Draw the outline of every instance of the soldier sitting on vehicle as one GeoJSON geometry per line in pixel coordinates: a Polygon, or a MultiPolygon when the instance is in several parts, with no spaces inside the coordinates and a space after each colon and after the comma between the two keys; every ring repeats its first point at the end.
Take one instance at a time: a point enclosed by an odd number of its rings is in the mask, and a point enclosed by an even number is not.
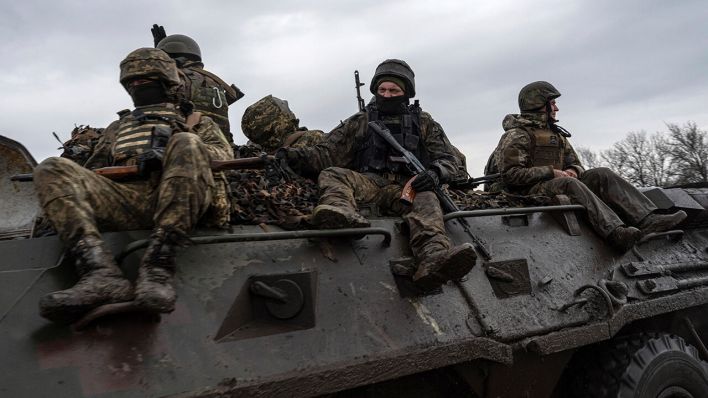
{"type": "Polygon", "coordinates": [[[268,95],[246,108],[241,123],[241,127],[245,136],[250,140],[249,144],[256,144],[262,150],[269,153],[274,153],[279,147],[292,147],[296,148],[313,146],[324,139],[325,135],[321,130],[309,130],[305,127],[299,127],[299,120],[289,107],[287,101],[268,95]]]}
{"type": "Polygon", "coordinates": [[[595,231],[617,249],[623,251],[629,250],[644,234],[667,230],[677,225],[686,218],[686,212],[680,211],[670,214],[656,214],[657,207],[632,185],[609,169],[605,168],[584,169],[568,139],[571,133],[556,124],[557,99],[561,94],[549,82],[539,81],[527,85],[521,89],[518,99],[521,115],[506,115],[503,124],[506,131],[490,160],[490,164],[496,164],[496,170],[486,170],[486,174],[498,170],[501,174],[501,183],[496,187],[512,193],[551,196],[562,194],[570,196],[571,202],[585,206],[588,218],[595,231]]]}
{"type": "Polygon", "coordinates": [[[415,96],[414,73],[405,61],[391,59],[383,62],[377,68],[370,85],[370,91],[377,97],[365,109],[349,118],[327,135],[323,141],[313,147],[278,149],[278,156],[286,160],[293,169],[300,172],[319,173],[318,183],[321,191],[319,205],[313,210],[312,223],[323,228],[369,227],[369,221],[357,213],[357,203],[374,203],[384,210],[404,217],[410,229],[410,245],[417,263],[417,270],[412,278],[416,284],[426,290],[438,287],[447,281],[462,278],[475,264],[476,257],[473,247],[467,243],[453,248],[446,234],[440,202],[433,191],[441,182],[445,182],[457,172],[458,166],[442,127],[428,114],[422,111],[417,103],[409,106],[409,99],[415,96]],[[402,146],[417,156],[427,169],[415,178],[412,188],[417,192],[411,206],[402,204],[400,199],[404,183],[411,178],[411,172],[402,164],[391,158],[400,155],[370,126],[368,122],[383,122],[402,146]]]}
{"type": "Polygon", "coordinates": [[[244,96],[240,89],[234,85],[225,83],[219,76],[204,69],[201,50],[197,42],[188,36],[179,34],[166,36],[163,26],[153,25],[152,32],[155,43],[155,47],[164,51],[177,62],[178,67],[188,77],[185,81],[186,88],[185,92],[187,99],[194,104],[195,111],[210,117],[218,124],[222,132],[230,143],[233,143],[233,136],[230,129],[228,106],[244,96]]]}
{"type": "Polygon", "coordinates": [[[136,108],[120,112],[121,118],[107,127],[84,168],[65,158],[55,157],[45,159],[34,171],[34,179],[40,202],[46,215],[73,257],[80,280],[71,288],[45,295],[40,302],[40,315],[57,322],[71,322],[95,307],[105,304],[131,301],[144,310],[166,313],[174,310],[176,298],[172,280],[175,270],[175,248],[187,242],[187,235],[201,218],[209,225],[228,224],[229,206],[225,180],[220,176],[215,177],[210,168],[210,160],[227,160],[233,157],[231,148],[216,123],[207,117],[191,112],[191,104],[184,101],[184,83],[181,79],[175,61],[159,49],[143,48],[132,52],[120,63],[120,82],[130,95],[136,108]],[[149,244],[142,259],[134,289],[115,262],[99,231],[141,229],[152,228],[149,244]],[[126,166],[137,165],[141,173],[122,181],[113,181],[88,169],[106,166],[126,166]]]}

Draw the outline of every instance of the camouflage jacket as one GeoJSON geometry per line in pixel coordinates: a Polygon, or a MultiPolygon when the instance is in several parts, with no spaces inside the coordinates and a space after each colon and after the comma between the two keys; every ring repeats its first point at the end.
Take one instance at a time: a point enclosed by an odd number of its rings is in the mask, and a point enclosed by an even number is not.
{"type": "MultiPolygon", "coordinates": [[[[366,140],[368,129],[368,117],[366,112],[358,112],[343,122],[337,127],[327,134],[323,141],[312,147],[306,147],[294,148],[290,150],[289,156],[294,167],[305,174],[318,174],[321,170],[331,167],[342,167],[356,170],[357,152],[366,140]]],[[[458,171],[457,161],[452,154],[451,146],[441,126],[426,112],[421,112],[421,137],[430,162],[430,167],[435,169],[443,182],[450,180],[458,171]]]]}
{"type": "MultiPolygon", "coordinates": [[[[524,113],[520,115],[507,115],[504,120],[503,125],[505,132],[492,156],[497,161],[489,161],[496,164],[496,169],[501,173],[502,189],[516,193],[526,193],[534,184],[554,178],[553,166],[547,165],[536,166],[534,160],[535,154],[534,131],[550,131],[547,126],[545,114],[524,113]]],[[[551,133],[558,140],[562,159],[562,170],[574,168],[579,177],[584,170],[576,153],[566,138],[559,134],[551,133]]]]}
{"type": "Polygon", "coordinates": [[[180,65],[180,69],[186,77],[186,92],[189,100],[193,102],[196,111],[200,112],[214,120],[219,126],[223,134],[229,142],[233,142],[233,137],[230,130],[228,107],[243,96],[243,93],[235,87],[230,86],[216,75],[204,69],[201,62],[190,61],[180,65]]]}
{"type": "MultiPolygon", "coordinates": [[[[184,131],[191,131],[202,139],[202,142],[207,145],[207,149],[211,156],[211,160],[224,160],[233,159],[233,151],[217,124],[210,118],[206,116],[202,116],[198,123],[190,128],[184,124],[185,120],[178,116],[177,123],[178,127],[184,131]]],[[[120,120],[116,120],[109,125],[104,131],[84,167],[91,169],[115,165],[113,163],[113,148],[120,124],[120,120]]],[[[165,104],[166,108],[171,111],[176,110],[173,104],[165,104]]],[[[118,114],[126,115],[123,110],[118,114]]]]}

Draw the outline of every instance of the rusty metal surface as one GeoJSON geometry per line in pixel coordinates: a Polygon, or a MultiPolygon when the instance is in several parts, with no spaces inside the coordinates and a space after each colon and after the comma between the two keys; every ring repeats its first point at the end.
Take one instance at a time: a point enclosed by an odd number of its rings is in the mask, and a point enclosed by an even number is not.
{"type": "Polygon", "coordinates": [[[0,205],[0,239],[7,239],[28,237],[39,207],[35,192],[33,182],[10,181],[10,179],[14,174],[30,173],[37,163],[25,148],[19,143],[0,135],[0,197],[2,205],[0,205]]]}

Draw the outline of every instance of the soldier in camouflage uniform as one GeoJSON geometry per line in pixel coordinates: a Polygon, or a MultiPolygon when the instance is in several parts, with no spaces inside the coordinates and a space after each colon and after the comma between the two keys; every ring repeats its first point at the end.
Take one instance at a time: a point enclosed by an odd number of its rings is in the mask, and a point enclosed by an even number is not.
{"type": "Polygon", "coordinates": [[[476,256],[471,245],[465,244],[453,248],[446,234],[440,204],[433,190],[439,183],[445,182],[457,172],[457,161],[451,153],[450,144],[442,128],[428,113],[422,112],[416,101],[415,105],[409,105],[409,99],[415,96],[414,75],[408,64],[401,60],[389,59],[378,65],[369,89],[377,97],[365,109],[349,118],[327,135],[326,139],[313,147],[279,149],[277,155],[285,159],[292,168],[300,172],[319,173],[318,183],[321,191],[319,205],[313,210],[312,223],[323,228],[368,227],[369,221],[357,213],[357,203],[375,203],[383,210],[403,216],[410,229],[410,245],[418,266],[413,279],[423,290],[432,289],[447,281],[463,277],[475,264],[476,256]],[[406,206],[399,201],[403,184],[411,178],[410,171],[390,157],[400,155],[367,125],[371,121],[382,121],[402,145],[415,154],[428,169],[416,177],[411,185],[417,193],[411,206],[406,206]]]}
{"type": "Polygon", "coordinates": [[[320,130],[309,130],[305,127],[299,127],[299,120],[289,107],[287,101],[268,95],[246,108],[242,118],[241,127],[244,134],[249,139],[251,144],[256,144],[265,152],[272,153],[281,147],[292,147],[296,148],[313,146],[325,138],[325,134],[320,130]]]}
{"type": "Polygon", "coordinates": [[[670,229],[685,219],[686,213],[682,211],[671,214],[657,214],[655,205],[632,185],[609,169],[599,168],[585,170],[568,140],[570,133],[556,124],[557,98],[561,95],[549,82],[540,81],[526,85],[519,93],[520,115],[507,115],[503,123],[505,131],[494,157],[502,177],[502,188],[512,193],[551,196],[558,194],[568,195],[572,202],[586,206],[588,219],[597,233],[618,249],[624,251],[632,247],[643,234],[670,229]]]}
{"type": "Polygon", "coordinates": [[[216,75],[204,69],[200,47],[192,38],[179,34],[173,34],[162,39],[155,47],[164,51],[177,62],[180,69],[187,77],[185,81],[187,98],[194,104],[195,110],[211,118],[217,123],[229,142],[233,144],[233,136],[230,131],[228,107],[245,95],[233,84],[229,85],[216,75]]]}
{"type": "Polygon", "coordinates": [[[99,305],[135,300],[136,304],[150,311],[169,312],[174,309],[176,296],[172,283],[175,266],[175,247],[187,242],[187,234],[201,218],[207,218],[214,224],[228,223],[229,207],[225,178],[212,174],[209,161],[232,159],[232,150],[216,123],[208,117],[190,111],[189,103],[183,102],[183,84],[174,61],[159,49],[143,48],[131,52],[120,64],[120,82],[131,96],[137,108],[120,112],[121,118],[107,127],[84,168],[65,158],[53,157],[42,162],[34,171],[34,179],[39,198],[44,211],[75,260],[80,279],[72,288],[48,294],[40,300],[40,315],[57,322],[70,322],[99,305]],[[149,244],[142,259],[135,288],[124,277],[102,239],[99,231],[140,229],[153,228],[149,244]],[[113,181],[90,170],[97,167],[139,165],[142,172],[125,181],[113,181]]]}
{"type": "Polygon", "coordinates": [[[71,138],[62,144],[63,151],[60,156],[74,161],[81,166],[87,161],[104,130],[103,128],[93,128],[87,125],[75,126],[71,133],[71,138]]]}

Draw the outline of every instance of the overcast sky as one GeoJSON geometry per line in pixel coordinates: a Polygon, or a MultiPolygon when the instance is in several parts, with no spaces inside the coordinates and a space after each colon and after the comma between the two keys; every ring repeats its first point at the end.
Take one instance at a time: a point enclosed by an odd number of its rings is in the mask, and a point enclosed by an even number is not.
{"type": "Polygon", "coordinates": [[[66,140],[75,123],[103,127],[116,118],[115,112],[132,106],[128,95],[118,83],[119,63],[134,48],[152,46],[151,24],[163,24],[168,34],[180,33],[191,36],[200,44],[206,68],[242,89],[247,95],[229,109],[237,144],[246,142],[239,129],[244,108],[268,94],[286,99],[305,127],[328,131],[357,110],[352,72],[357,68],[367,85],[364,94],[368,102],[368,83],[377,64],[387,58],[405,59],[415,71],[417,94],[422,106],[443,126],[451,141],[467,155],[470,174],[478,176],[502,132],[501,121],[506,114],[518,112],[517,93],[522,86],[537,79],[551,81],[564,95],[558,100],[560,124],[573,133],[573,145],[605,150],[629,131],[665,131],[665,123],[696,122],[700,128],[708,129],[708,4],[705,0],[579,1],[443,1],[404,0],[386,1],[183,1],[0,1],[0,134],[24,143],[38,161],[58,153],[52,130],[66,140]]]}

